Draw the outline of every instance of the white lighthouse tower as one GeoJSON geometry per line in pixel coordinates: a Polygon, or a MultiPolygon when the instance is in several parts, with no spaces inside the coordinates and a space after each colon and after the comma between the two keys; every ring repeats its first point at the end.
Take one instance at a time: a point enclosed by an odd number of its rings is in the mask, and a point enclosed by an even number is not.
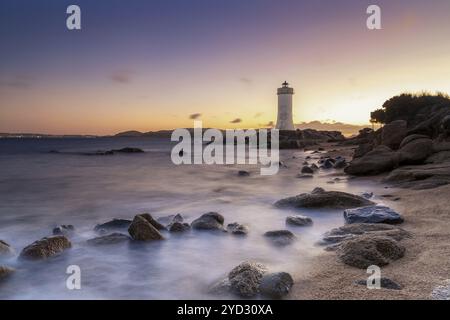
{"type": "Polygon", "coordinates": [[[294,89],[289,87],[289,84],[285,81],[282,85],[282,87],[277,89],[278,101],[278,113],[277,118],[276,129],[283,130],[296,130],[293,123],[292,102],[292,97],[294,93],[294,89]]]}

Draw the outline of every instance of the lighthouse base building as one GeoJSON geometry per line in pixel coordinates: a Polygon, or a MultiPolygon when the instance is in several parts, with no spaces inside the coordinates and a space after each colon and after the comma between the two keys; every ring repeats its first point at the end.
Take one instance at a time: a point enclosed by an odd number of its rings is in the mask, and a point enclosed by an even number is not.
{"type": "Polygon", "coordinates": [[[285,81],[282,85],[282,87],[277,89],[278,101],[278,113],[277,118],[276,129],[283,130],[295,130],[293,121],[292,102],[292,97],[294,93],[294,89],[289,87],[289,84],[285,81]]]}

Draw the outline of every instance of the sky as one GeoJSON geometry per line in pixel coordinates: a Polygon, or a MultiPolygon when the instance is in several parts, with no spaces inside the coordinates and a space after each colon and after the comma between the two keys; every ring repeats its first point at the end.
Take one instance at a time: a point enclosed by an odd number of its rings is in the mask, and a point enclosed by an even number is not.
{"type": "Polygon", "coordinates": [[[368,123],[370,111],[380,107],[386,99],[402,92],[431,91],[450,92],[450,1],[446,0],[309,0],[69,0],[0,0],[0,132],[27,132],[57,134],[111,134],[128,130],[151,131],[193,126],[193,118],[202,119],[204,127],[233,128],[256,128],[276,120],[277,104],[276,90],[286,79],[294,88],[294,122],[333,121],[358,125],[368,123]],[[382,30],[368,30],[366,26],[366,9],[371,4],[380,5],[382,14],[382,30]],[[72,3],[81,7],[81,30],[67,30],[66,25],[66,9],[72,3]]]}

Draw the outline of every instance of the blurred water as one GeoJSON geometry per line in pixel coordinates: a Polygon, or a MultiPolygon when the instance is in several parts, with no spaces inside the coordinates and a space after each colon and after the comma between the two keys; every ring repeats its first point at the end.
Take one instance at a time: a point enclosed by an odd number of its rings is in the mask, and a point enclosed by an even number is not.
{"type": "Polygon", "coordinates": [[[296,178],[306,154],[298,151],[281,151],[281,159],[287,166],[274,176],[260,176],[258,166],[239,165],[215,166],[204,165],[174,166],[170,160],[171,143],[163,139],[143,138],[101,138],[95,139],[0,139],[0,238],[11,244],[19,252],[26,245],[51,233],[52,227],[62,224],[74,224],[77,232],[71,239],[73,247],[60,256],[41,262],[25,263],[13,258],[4,263],[16,268],[17,272],[0,286],[0,299],[194,299],[212,298],[205,292],[209,285],[244,260],[256,260],[266,264],[273,271],[281,270],[297,274],[307,267],[309,258],[320,253],[322,248],[315,244],[323,233],[332,228],[343,224],[342,210],[306,210],[296,211],[275,209],[272,205],[277,199],[310,191],[319,185],[328,190],[340,190],[356,193],[376,190],[381,187],[367,182],[343,180],[330,184],[337,174],[334,170],[320,172],[312,179],[296,178]],[[90,247],[85,244],[86,240],[95,236],[93,227],[112,218],[131,218],[137,213],[148,212],[157,217],[180,213],[189,222],[208,211],[217,211],[225,217],[225,224],[236,222],[247,224],[251,230],[247,237],[192,231],[181,235],[164,234],[167,240],[153,243],[137,244],[125,244],[103,247],[90,247]],[[293,245],[282,248],[273,246],[261,235],[266,231],[288,228],[299,238],[293,245]],[[55,154],[48,151],[80,152],[115,149],[123,147],[138,147],[146,150],[146,154],[118,154],[111,156],[86,156],[74,154],[55,154]],[[65,285],[67,265],[80,265],[82,276],[82,290],[68,290],[65,285]],[[298,228],[285,226],[285,217],[294,213],[304,214],[312,217],[315,224],[311,227],[298,228]],[[236,172],[242,168],[251,172],[250,177],[239,177],[236,172]]]}

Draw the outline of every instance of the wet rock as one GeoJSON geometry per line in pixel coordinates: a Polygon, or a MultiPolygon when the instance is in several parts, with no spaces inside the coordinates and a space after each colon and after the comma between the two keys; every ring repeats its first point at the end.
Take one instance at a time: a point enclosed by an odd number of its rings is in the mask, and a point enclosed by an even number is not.
{"type": "Polygon", "coordinates": [[[124,148],[111,150],[112,152],[117,153],[144,153],[143,149],[130,147],[126,147],[124,148]]]}
{"type": "Polygon", "coordinates": [[[326,159],[323,163],[321,167],[325,169],[330,169],[334,167],[334,161],[331,159],[326,159]]]}
{"type": "Polygon", "coordinates": [[[291,231],[287,230],[277,230],[273,231],[269,231],[264,234],[264,236],[268,238],[274,244],[278,246],[285,246],[290,244],[294,242],[296,238],[294,234],[291,231]]]}
{"type": "MultiPolygon", "coordinates": [[[[380,287],[385,289],[396,290],[401,290],[402,288],[403,287],[391,279],[384,277],[383,276],[380,280],[380,287]]],[[[356,281],[356,284],[361,285],[367,286],[367,280],[365,279],[360,280],[356,281]]]]}
{"type": "Polygon", "coordinates": [[[12,274],[15,270],[12,268],[6,266],[0,265],[0,280],[7,277],[8,276],[12,274]]]}
{"type": "Polygon", "coordinates": [[[136,215],[134,219],[128,229],[129,233],[134,240],[141,241],[163,240],[164,239],[160,232],[146,219],[141,215],[136,215]]]}
{"type": "Polygon", "coordinates": [[[261,294],[265,296],[269,297],[273,299],[279,299],[287,295],[290,291],[294,283],[294,282],[290,274],[285,272],[280,272],[276,273],[272,273],[263,275],[260,285],[259,289],[261,294]]]}
{"type": "Polygon", "coordinates": [[[342,209],[360,207],[374,204],[374,203],[362,197],[344,192],[334,191],[326,191],[321,188],[316,188],[310,193],[305,193],[292,197],[285,198],[280,200],[275,203],[275,206],[281,208],[287,207],[298,208],[325,208],[342,209]]]}
{"type": "Polygon", "coordinates": [[[299,174],[295,177],[302,179],[306,179],[315,177],[311,174],[299,174]]]}
{"type": "Polygon", "coordinates": [[[309,226],[313,224],[313,220],[309,217],[300,215],[296,215],[294,216],[288,216],[286,219],[286,223],[290,225],[299,226],[309,226]]]}
{"type": "Polygon", "coordinates": [[[315,164],[311,164],[310,168],[314,171],[316,171],[320,168],[315,164]]]}
{"type": "Polygon", "coordinates": [[[255,262],[251,262],[247,261],[242,263],[236,267],[229,273],[228,278],[230,285],[231,291],[241,297],[248,298],[256,296],[259,292],[259,288],[262,277],[267,272],[267,268],[263,265],[255,262]]]}
{"type": "Polygon", "coordinates": [[[149,222],[152,226],[158,230],[166,230],[166,228],[160,223],[151,216],[152,215],[148,213],[145,213],[137,215],[140,216],[149,222]]]}
{"type": "Polygon", "coordinates": [[[172,232],[184,232],[190,230],[190,224],[181,222],[175,221],[169,225],[169,231],[172,232]]]}
{"type": "Polygon", "coordinates": [[[184,218],[179,214],[173,215],[174,214],[158,218],[157,220],[160,224],[164,225],[168,226],[167,227],[174,222],[184,222],[184,218]]]}
{"type": "Polygon", "coordinates": [[[94,228],[95,231],[103,233],[106,232],[115,230],[126,229],[129,227],[132,221],[127,219],[114,219],[112,220],[101,224],[97,224],[94,228]]]}
{"type": "Polygon", "coordinates": [[[362,192],[362,197],[366,198],[364,199],[369,199],[373,197],[373,192],[364,192],[363,194],[362,192]]]}
{"type": "Polygon", "coordinates": [[[410,238],[411,237],[410,233],[405,230],[389,224],[379,223],[356,223],[354,224],[348,224],[331,230],[324,234],[323,241],[324,244],[334,244],[341,243],[342,241],[354,238],[357,236],[365,234],[382,236],[391,238],[397,241],[400,241],[406,238],[410,238]]]}
{"type": "Polygon", "coordinates": [[[426,158],[428,158],[433,152],[433,141],[427,137],[422,139],[416,139],[406,144],[398,151],[399,157],[399,163],[404,164],[418,164],[424,162],[426,158]]]}
{"type": "Polygon", "coordinates": [[[228,232],[238,235],[244,235],[248,234],[249,230],[247,226],[245,225],[240,224],[236,222],[230,224],[228,224],[227,227],[228,232]]]}
{"type": "Polygon", "coordinates": [[[350,224],[355,223],[377,223],[396,224],[403,223],[404,220],[401,215],[389,207],[376,205],[374,206],[369,206],[352,209],[348,209],[344,211],[344,218],[346,222],[350,224]]]}
{"type": "Polygon", "coordinates": [[[359,158],[352,160],[348,166],[344,170],[347,174],[356,175],[373,175],[389,171],[398,166],[399,160],[399,155],[386,146],[379,146],[374,149],[363,156],[359,158]]]}
{"type": "Polygon", "coordinates": [[[5,257],[10,257],[15,255],[15,252],[13,248],[6,242],[2,240],[0,240],[0,258],[5,257]]]}
{"type": "Polygon", "coordinates": [[[347,163],[345,159],[343,158],[336,160],[333,166],[336,169],[342,169],[346,167],[347,165],[347,163]]]}
{"type": "Polygon", "coordinates": [[[301,172],[303,174],[313,174],[314,172],[315,171],[311,168],[305,165],[305,166],[302,167],[301,172]]]}
{"type": "Polygon", "coordinates": [[[392,149],[395,150],[399,148],[400,144],[407,134],[407,122],[404,120],[397,120],[389,123],[384,126],[381,131],[381,144],[387,146],[392,149]]]}
{"type": "Polygon", "coordinates": [[[201,230],[223,230],[223,226],[224,220],[223,216],[216,212],[210,212],[204,214],[200,217],[195,220],[191,223],[191,227],[194,229],[201,230]]]}
{"type": "Polygon", "coordinates": [[[46,237],[40,240],[36,241],[22,250],[20,257],[23,258],[33,260],[45,259],[56,255],[61,253],[65,250],[71,248],[71,243],[66,237],[62,235],[46,237]]]}
{"type": "Polygon", "coordinates": [[[239,172],[238,170],[238,176],[243,177],[250,176],[250,173],[249,172],[244,170],[240,170],[239,172]]]}
{"type": "Polygon", "coordinates": [[[352,239],[343,241],[337,250],[337,257],[344,263],[351,266],[363,269],[365,269],[371,265],[376,265],[380,267],[384,266],[390,263],[391,261],[399,259],[403,257],[406,249],[398,242],[388,237],[367,234],[365,235],[361,235],[352,239]]]}
{"type": "Polygon", "coordinates": [[[75,229],[73,225],[62,225],[55,227],[52,231],[53,235],[67,235],[65,236],[71,235],[74,231],[75,229]]]}
{"type": "Polygon", "coordinates": [[[95,246],[108,245],[112,245],[127,242],[132,239],[130,237],[124,234],[120,233],[114,233],[103,236],[102,236],[87,240],[87,244],[95,246]]]}

